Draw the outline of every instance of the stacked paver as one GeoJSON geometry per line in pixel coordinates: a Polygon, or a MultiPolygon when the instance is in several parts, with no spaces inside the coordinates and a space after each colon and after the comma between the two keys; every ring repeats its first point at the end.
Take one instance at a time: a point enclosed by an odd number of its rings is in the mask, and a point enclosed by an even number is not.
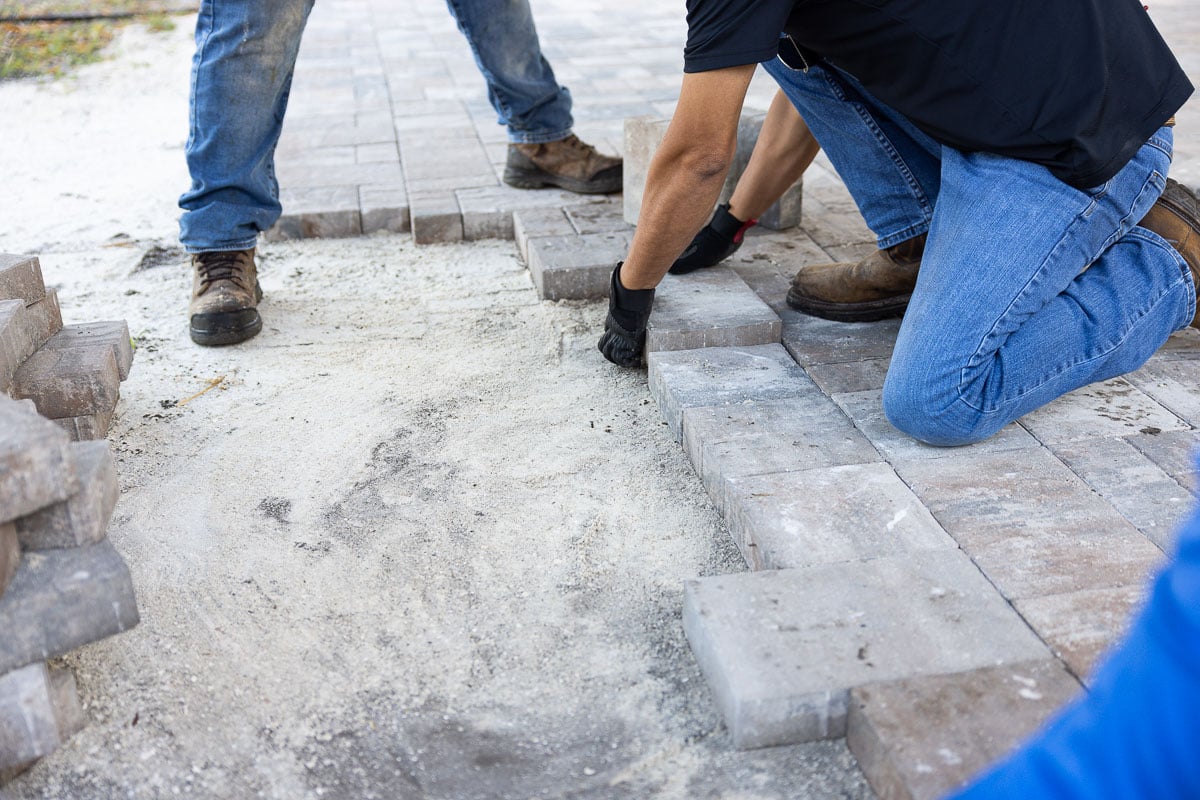
{"type": "Polygon", "coordinates": [[[109,322],[63,327],[55,291],[45,289],[37,258],[0,255],[0,782],[52,752],[84,724],[73,675],[46,663],[80,646],[134,627],[139,619],[128,568],[105,536],[118,494],[117,468],[104,436],[116,410],[120,382],[128,373],[133,355],[126,324],[109,322]]]}

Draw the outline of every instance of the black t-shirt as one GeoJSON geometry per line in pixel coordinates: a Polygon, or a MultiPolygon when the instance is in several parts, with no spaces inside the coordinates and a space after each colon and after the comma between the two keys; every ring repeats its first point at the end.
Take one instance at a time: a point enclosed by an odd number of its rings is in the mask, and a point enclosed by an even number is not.
{"type": "Polygon", "coordinates": [[[694,0],[687,0],[689,32],[685,53],[685,72],[698,72],[770,60],[778,53],[780,33],[786,33],[802,49],[855,76],[874,96],[906,116],[936,140],[965,151],[986,151],[1043,164],[1066,183],[1082,188],[1098,185],[1114,175],[1191,94],[1192,86],[1137,0],[694,0]]]}

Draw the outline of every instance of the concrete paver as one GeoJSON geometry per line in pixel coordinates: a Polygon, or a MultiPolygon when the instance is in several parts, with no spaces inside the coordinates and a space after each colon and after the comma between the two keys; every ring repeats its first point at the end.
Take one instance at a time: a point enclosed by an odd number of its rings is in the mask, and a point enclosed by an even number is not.
{"type": "Polygon", "coordinates": [[[646,352],[719,347],[752,346],[779,342],[782,326],[780,319],[732,270],[719,266],[683,276],[666,275],[658,287],[647,331],[646,352]]]}

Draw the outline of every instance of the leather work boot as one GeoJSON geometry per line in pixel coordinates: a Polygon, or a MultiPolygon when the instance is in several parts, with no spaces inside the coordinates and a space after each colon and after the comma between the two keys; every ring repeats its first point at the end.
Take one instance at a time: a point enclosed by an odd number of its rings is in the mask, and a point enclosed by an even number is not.
{"type": "Polygon", "coordinates": [[[603,155],[593,147],[572,134],[561,140],[537,144],[509,143],[507,153],[507,161],[503,179],[505,183],[516,188],[531,189],[554,186],[580,194],[604,194],[620,192],[622,188],[622,159],[603,155]]]}
{"type": "Polygon", "coordinates": [[[789,306],[811,315],[827,319],[850,322],[873,321],[902,315],[906,308],[917,279],[927,235],[921,235],[876,252],[856,263],[846,262],[811,265],[801,268],[793,279],[786,300],[789,306]]]}
{"type": "Polygon", "coordinates": [[[228,345],[245,341],[260,332],[262,324],[256,305],[263,295],[258,282],[254,257],[256,251],[252,248],[247,250],[206,252],[193,254],[192,263],[194,274],[192,298],[189,308],[191,339],[198,344],[208,346],[228,345]]]}
{"type": "MultiPolygon", "coordinates": [[[[1200,286],[1200,200],[1191,190],[1171,179],[1167,179],[1165,191],[1138,225],[1152,231],[1168,241],[1179,253],[1188,265],[1195,285],[1200,286]]],[[[1190,324],[1192,328],[1200,328],[1200,308],[1190,324]]]]}

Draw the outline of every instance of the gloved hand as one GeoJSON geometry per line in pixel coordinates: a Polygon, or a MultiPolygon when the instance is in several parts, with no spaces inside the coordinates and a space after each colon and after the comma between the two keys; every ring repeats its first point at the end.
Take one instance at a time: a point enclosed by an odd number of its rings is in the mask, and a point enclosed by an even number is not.
{"type": "Polygon", "coordinates": [[[628,290],[620,283],[619,274],[622,263],[618,263],[611,276],[610,287],[609,310],[605,324],[605,330],[597,346],[606,359],[622,367],[640,367],[646,340],[646,329],[652,306],[655,290],[628,290]]]}
{"type": "Polygon", "coordinates": [[[717,207],[709,224],[698,232],[691,243],[669,269],[670,274],[685,274],[698,269],[712,266],[734,254],[741,246],[745,232],[758,222],[754,219],[743,222],[731,215],[727,203],[717,207]]]}

